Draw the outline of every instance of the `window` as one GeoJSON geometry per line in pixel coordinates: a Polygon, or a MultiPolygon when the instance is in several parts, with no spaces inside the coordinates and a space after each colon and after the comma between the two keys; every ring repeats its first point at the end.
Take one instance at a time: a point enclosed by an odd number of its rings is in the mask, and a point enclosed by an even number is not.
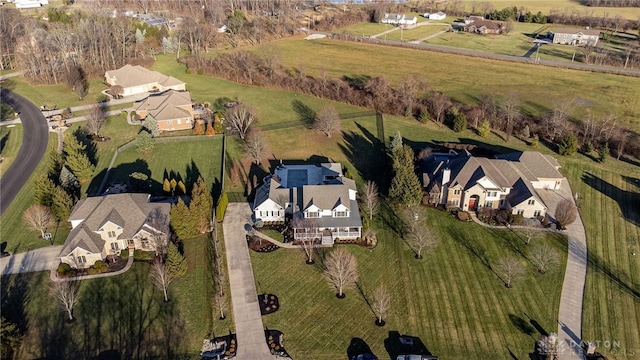
{"type": "Polygon", "coordinates": [[[116,236],[116,235],[115,231],[109,231],[108,233],[108,237],[111,238],[115,238],[116,236]]]}
{"type": "Polygon", "coordinates": [[[535,205],[535,201],[534,199],[530,199],[529,201],[528,199],[528,205],[535,205]]]}
{"type": "Polygon", "coordinates": [[[493,208],[493,201],[486,201],[485,206],[486,207],[493,208]]]}
{"type": "Polygon", "coordinates": [[[173,124],[173,120],[167,120],[167,125],[172,126],[173,124]]]}
{"type": "Polygon", "coordinates": [[[455,194],[453,195],[459,195],[461,194],[461,190],[459,189],[455,189],[453,193],[455,194]]]}
{"type": "Polygon", "coordinates": [[[310,218],[317,218],[319,217],[319,213],[317,212],[306,212],[307,216],[305,217],[310,218]]]}
{"type": "Polygon", "coordinates": [[[119,248],[118,243],[114,242],[112,242],[111,245],[111,249],[115,251],[119,250],[119,248]]]}
{"type": "Polygon", "coordinates": [[[534,217],[539,217],[541,215],[541,211],[539,210],[535,210],[534,213],[534,217]]]}
{"type": "Polygon", "coordinates": [[[452,201],[452,205],[457,207],[458,205],[459,207],[459,199],[453,199],[452,201]]]}
{"type": "Polygon", "coordinates": [[[349,214],[345,211],[337,211],[334,213],[334,217],[347,217],[348,215],[349,214]]]}
{"type": "Polygon", "coordinates": [[[78,256],[77,259],[79,264],[87,263],[86,262],[86,257],[84,256],[78,256]]]}
{"type": "Polygon", "coordinates": [[[177,119],[177,124],[180,125],[182,121],[181,119],[177,119]]]}
{"type": "Polygon", "coordinates": [[[522,215],[524,214],[524,210],[522,209],[518,209],[517,212],[518,215],[522,215]]]}
{"type": "Polygon", "coordinates": [[[497,195],[498,193],[494,191],[490,191],[487,193],[487,197],[497,197],[497,195]]]}

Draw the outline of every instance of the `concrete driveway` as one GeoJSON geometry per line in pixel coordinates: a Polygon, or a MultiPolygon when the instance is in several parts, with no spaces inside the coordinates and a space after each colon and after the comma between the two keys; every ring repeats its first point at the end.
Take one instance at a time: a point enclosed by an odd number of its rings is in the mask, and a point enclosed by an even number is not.
{"type": "Polygon", "coordinates": [[[48,246],[48,247],[31,250],[26,252],[13,255],[8,257],[0,258],[0,263],[1,275],[36,272],[50,270],[54,272],[59,264],[59,258],[57,257],[63,246],[48,246]]]}
{"type": "Polygon", "coordinates": [[[245,224],[251,224],[251,209],[247,203],[230,203],[226,210],[223,227],[232,303],[234,321],[238,345],[236,359],[241,360],[251,360],[274,359],[267,346],[252,268],[246,238],[245,224]]]}

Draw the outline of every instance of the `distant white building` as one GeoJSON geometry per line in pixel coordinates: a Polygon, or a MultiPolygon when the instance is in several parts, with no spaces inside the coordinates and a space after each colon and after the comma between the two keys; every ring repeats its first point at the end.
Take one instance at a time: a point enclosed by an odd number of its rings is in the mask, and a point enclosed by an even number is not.
{"type": "Polygon", "coordinates": [[[599,30],[581,29],[559,28],[549,34],[552,38],[554,44],[565,44],[577,46],[579,45],[596,46],[599,38],[600,32],[599,30]]]}
{"type": "Polygon", "coordinates": [[[440,11],[436,13],[425,13],[423,16],[428,19],[431,20],[443,20],[446,18],[446,14],[444,12],[440,11]]]}
{"type": "Polygon", "coordinates": [[[15,0],[15,2],[14,3],[17,9],[23,9],[36,8],[44,6],[49,4],[49,0],[15,0]]]}
{"type": "Polygon", "coordinates": [[[385,13],[380,22],[385,24],[402,25],[417,25],[417,17],[413,16],[414,17],[408,17],[407,15],[403,14],[385,13]]]}

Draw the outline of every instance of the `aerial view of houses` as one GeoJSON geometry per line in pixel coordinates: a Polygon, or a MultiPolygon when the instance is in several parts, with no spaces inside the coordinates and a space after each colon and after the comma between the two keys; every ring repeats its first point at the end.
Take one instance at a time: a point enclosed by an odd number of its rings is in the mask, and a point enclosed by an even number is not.
{"type": "Polygon", "coordinates": [[[116,1],[4,0],[0,6],[0,359],[260,359],[435,360],[439,359],[636,360],[640,351],[640,2],[591,0],[419,1],[415,0],[229,1],[120,0],[116,1]]]}

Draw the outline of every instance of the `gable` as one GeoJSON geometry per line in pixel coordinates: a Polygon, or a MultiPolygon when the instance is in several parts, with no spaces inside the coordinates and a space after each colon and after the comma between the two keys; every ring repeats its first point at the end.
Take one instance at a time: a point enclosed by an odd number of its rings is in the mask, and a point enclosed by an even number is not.
{"type": "Polygon", "coordinates": [[[493,181],[489,178],[485,176],[477,181],[477,183],[481,186],[486,189],[496,189],[501,190],[501,187],[499,186],[493,181]]]}
{"type": "Polygon", "coordinates": [[[255,205],[254,211],[276,210],[283,210],[284,208],[279,204],[273,200],[269,198],[268,198],[260,204],[256,206],[255,205]]]}

